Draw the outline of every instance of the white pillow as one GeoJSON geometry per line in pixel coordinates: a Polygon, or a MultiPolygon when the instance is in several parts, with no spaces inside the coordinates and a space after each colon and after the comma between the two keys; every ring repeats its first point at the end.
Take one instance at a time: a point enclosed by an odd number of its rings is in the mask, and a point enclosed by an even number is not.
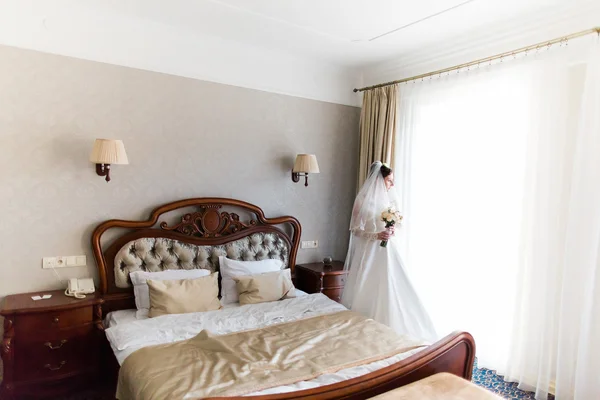
{"type": "Polygon", "coordinates": [[[255,261],[240,261],[228,259],[224,256],[219,257],[220,270],[222,278],[221,285],[221,304],[237,303],[239,299],[235,281],[231,278],[235,276],[244,276],[281,270],[283,266],[282,260],[270,259],[255,261]]]}
{"type": "Polygon", "coordinates": [[[200,269],[193,269],[191,270],[180,269],[176,270],[167,270],[156,272],[136,271],[129,274],[134,287],[135,302],[137,310],[136,314],[136,318],[146,318],[150,307],[149,288],[147,284],[147,280],[170,280],[193,279],[200,278],[211,274],[210,270],[200,269]]]}

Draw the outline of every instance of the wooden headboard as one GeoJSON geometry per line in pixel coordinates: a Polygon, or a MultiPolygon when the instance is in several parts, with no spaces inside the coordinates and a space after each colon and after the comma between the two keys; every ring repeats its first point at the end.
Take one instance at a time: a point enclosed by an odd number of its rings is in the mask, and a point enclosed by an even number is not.
{"type": "MultiPolygon", "coordinates": [[[[249,255],[240,253],[238,259],[256,259],[271,258],[256,241],[265,240],[278,241],[284,249],[285,255],[277,254],[293,272],[301,234],[301,226],[296,218],[289,216],[274,218],[266,218],[262,209],[255,205],[238,200],[223,198],[192,198],[162,205],[153,210],[146,221],[109,220],[98,225],[92,235],[92,246],[99,273],[100,285],[99,289],[104,298],[103,313],[120,309],[135,308],[133,297],[133,290],[129,282],[124,282],[123,278],[130,269],[146,269],[144,261],[137,257],[130,266],[125,263],[129,252],[135,257],[136,248],[149,243],[172,253],[174,262],[182,264],[176,251],[191,253],[196,252],[194,263],[189,259],[183,268],[198,268],[198,251],[204,254],[213,253],[209,260],[203,260],[215,267],[217,254],[225,255],[226,245],[230,252],[232,244],[245,245],[250,249],[260,249],[249,255]],[[105,234],[111,230],[122,231],[107,244],[105,234]],[[165,214],[175,214],[176,221],[172,223],[167,222],[165,214]],[[248,219],[243,222],[237,210],[248,215],[248,219]],[[120,260],[119,265],[115,266],[116,257],[120,260]]],[[[163,261],[157,256],[162,268],[163,261]]]]}

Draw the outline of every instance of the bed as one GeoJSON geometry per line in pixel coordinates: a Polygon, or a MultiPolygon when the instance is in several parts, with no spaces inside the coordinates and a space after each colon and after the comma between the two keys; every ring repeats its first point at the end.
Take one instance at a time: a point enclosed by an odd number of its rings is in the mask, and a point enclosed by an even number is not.
{"type": "MultiPolygon", "coordinates": [[[[301,235],[301,224],[293,217],[266,218],[261,208],[239,200],[219,198],[193,198],[162,205],[151,212],[149,219],[144,221],[109,220],[99,225],[93,232],[92,245],[98,268],[100,283],[99,289],[103,296],[102,314],[106,335],[104,368],[111,384],[116,385],[121,365],[141,350],[188,340],[205,329],[223,338],[248,330],[259,332],[288,324],[305,324],[309,321],[341,315],[346,312],[344,307],[321,294],[307,295],[299,290],[296,297],[271,303],[240,305],[232,304],[220,310],[200,313],[164,315],[158,318],[138,318],[129,273],[140,270],[155,271],[178,269],[196,269],[219,270],[219,256],[246,261],[277,259],[293,273],[301,235]]],[[[351,366],[297,382],[291,382],[226,398],[267,400],[300,399],[365,399],[440,372],[447,372],[467,379],[471,378],[475,349],[474,339],[467,332],[454,332],[432,344],[421,343],[404,352],[363,364],[351,366]]]]}

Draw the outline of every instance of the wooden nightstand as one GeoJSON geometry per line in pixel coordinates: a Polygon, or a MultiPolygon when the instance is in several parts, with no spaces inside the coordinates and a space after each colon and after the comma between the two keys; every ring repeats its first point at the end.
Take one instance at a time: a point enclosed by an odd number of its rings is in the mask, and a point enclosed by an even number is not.
{"type": "Polygon", "coordinates": [[[347,271],[344,271],[344,263],[340,261],[333,261],[331,266],[325,266],[322,262],[318,263],[302,264],[296,265],[295,274],[296,284],[297,288],[308,293],[323,293],[333,300],[340,302],[342,293],[346,281],[347,271]]]}
{"type": "Polygon", "coordinates": [[[96,377],[100,367],[100,350],[102,343],[101,299],[99,295],[88,295],[84,300],[65,296],[63,290],[11,295],[4,298],[0,312],[4,319],[4,335],[0,348],[3,364],[4,375],[0,391],[0,399],[53,398],[89,384],[96,377]],[[52,294],[51,299],[34,301],[31,295],[52,294]]]}

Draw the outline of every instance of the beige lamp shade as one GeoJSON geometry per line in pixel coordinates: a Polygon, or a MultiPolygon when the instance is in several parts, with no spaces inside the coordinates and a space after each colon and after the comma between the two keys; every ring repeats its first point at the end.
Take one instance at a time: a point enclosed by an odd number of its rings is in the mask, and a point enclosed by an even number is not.
{"type": "Polygon", "coordinates": [[[320,173],[319,168],[316,156],[312,154],[298,154],[296,158],[292,172],[295,173],[320,173]]]}
{"type": "Polygon", "coordinates": [[[90,156],[90,161],[97,164],[129,164],[127,155],[122,140],[106,139],[96,139],[94,145],[92,152],[90,156]]]}

